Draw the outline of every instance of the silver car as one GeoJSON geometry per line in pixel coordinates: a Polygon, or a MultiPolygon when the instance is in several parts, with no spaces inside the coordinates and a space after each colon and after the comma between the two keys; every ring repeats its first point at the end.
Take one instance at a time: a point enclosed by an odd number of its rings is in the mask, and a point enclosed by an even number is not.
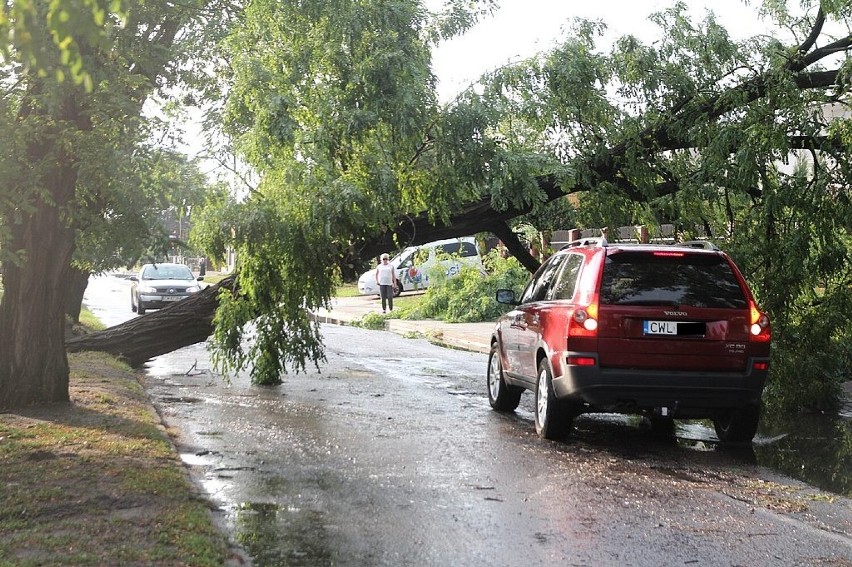
{"type": "Polygon", "coordinates": [[[203,276],[195,277],[191,271],[186,265],[173,263],[144,264],[137,275],[129,277],[133,283],[131,287],[131,310],[141,315],[145,314],[147,309],[158,309],[185,298],[199,291],[201,287],[198,282],[203,280],[203,276]]]}

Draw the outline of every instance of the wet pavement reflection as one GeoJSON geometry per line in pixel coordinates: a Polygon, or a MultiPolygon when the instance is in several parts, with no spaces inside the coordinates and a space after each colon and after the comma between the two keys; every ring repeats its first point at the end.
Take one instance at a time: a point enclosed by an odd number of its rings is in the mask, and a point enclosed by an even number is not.
{"type": "Polygon", "coordinates": [[[781,418],[766,417],[761,425],[758,437],[753,445],[758,464],[775,470],[825,490],[852,497],[852,415],[842,412],[838,414],[803,414],[781,418]]]}

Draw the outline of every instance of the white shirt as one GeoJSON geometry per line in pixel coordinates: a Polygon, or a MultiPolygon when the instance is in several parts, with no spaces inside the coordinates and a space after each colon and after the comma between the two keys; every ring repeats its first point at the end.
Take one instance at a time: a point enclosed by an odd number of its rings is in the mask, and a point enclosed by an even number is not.
{"type": "Polygon", "coordinates": [[[393,285],[395,282],[395,267],[389,262],[383,262],[376,267],[376,277],[378,285],[393,285]]]}

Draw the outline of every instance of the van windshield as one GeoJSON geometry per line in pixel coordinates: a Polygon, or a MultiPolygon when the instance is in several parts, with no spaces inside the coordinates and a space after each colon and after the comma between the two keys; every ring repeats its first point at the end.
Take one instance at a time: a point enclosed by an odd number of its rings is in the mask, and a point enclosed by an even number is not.
{"type": "Polygon", "coordinates": [[[398,254],[391,259],[390,262],[394,267],[398,267],[410,260],[412,255],[419,247],[408,247],[398,254]]]}

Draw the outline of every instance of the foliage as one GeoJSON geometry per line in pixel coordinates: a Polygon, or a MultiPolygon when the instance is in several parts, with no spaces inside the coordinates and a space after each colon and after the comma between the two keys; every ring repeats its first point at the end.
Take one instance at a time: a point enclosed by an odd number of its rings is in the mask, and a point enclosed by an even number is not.
{"type": "Polygon", "coordinates": [[[372,330],[382,330],[386,328],[386,322],[389,317],[388,315],[376,313],[367,313],[359,319],[353,322],[353,325],[359,327],[372,330]]]}
{"type": "Polygon", "coordinates": [[[92,62],[86,54],[107,42],[107,21],[125,17],[128,2],[121,0],[87,0],[81,4],[68,0],[57,0],[46,5],[38,0],[16,0],[12,2],[5,2],[0,10],[0,54],[7,58],[14,52],[23,64],[42,76],[52,75],[60,82],[64,81],[66,72],[75,84],[84,84],[88,91],[92,90],[93,84],[89,66],[92,62]],[[38,21],[43,18],[47,25],[47,34],[40,33],[38,21]]]}
{"type": "MultiPolygon", "coordinates": [[[[819,315],[812,298],[815,288],[823,289],[827,304],[839,304],[848,285],[850,206],[848,175],[852,128],[846,119],[831,119],[817,110],[829,103],[843,106],[848,65],[840,53],[851,45],[848,36],[823,49],[816,44],[827,18],[841,25],[848,6],[805,2],[805,17],[792,19],[780,3],[769,3],[767,12],[783,24],[785,32],[735,43],[711,14],[694,23],[681,2],[651,18],[660,27],[660,39],[649,46],[630,36],[620,38],[608,54],[596,47],[606,28],[601,22],[578,21],[555,50],[494,71],[444,109],[435,104],[427,38],[434,25],[416,1],[391,0],[368,3],[344,2],[331,14],[319,3],[252,3],[243,25],[228,41],[234,73],[225,114],[237,147],[263,178],[256,198],[274,202],[281,222],[310,231],[325,226],[315,260],[326,268],[313,274],[330,282],[338,276],[332,266],[353,243],[386,230],[405,232],[401,218],[422,215],[441,223],[459,206],[486,198],[496,212],[510,205],[532,211],[528,219],[546,229],[568,218],[595,227],[674,222],[680,235],[708,232],[732,251],[774,322],[778,363],[773,363],[773,388],[790,393],[791,386],[777,367],[802,360],[803,342],[788,339],[797,323],[819,315]],[[577,193],[578,209],[560,202],[551,209],[540,181],[552,177],[566,193],[577,193]],[[830,71],[817,68],[820,63],[835,65],[830,71]]],[[[492,307],[471,300],[492,283],[468,273],[428,291],[418,312],[457,320],[485,317],[492,307]]],[[[819,344],[843,344],[849,329],[848,309],[834,312],[817,330],[819,344]]],[[[805,404],[829,402],[838,375],[829,371],[810,375],[815,384],[805,404]]],[[[281,272],[282,289],[304,285],[304,275],[281,272]]]]}
{"type": "Polygon", "coordinates": [[[495,297],[497,289],[506,288],[520,291],[529,279],[529,272],[513,258],[502,258],[495,248],[483,258],[487,273],[483,275],[478,267],[463,264],[458,275],[448,278],[443,267],[435,266],[430,273],[430,285],[419,304],[403,313],[405,319],[439,319],[451,322],[473,322],[494,320],[508,310],[508,306],[496,302],[495,297]]]}
{"type": "MultiPolygon", "coordinates": [[[[438,116],[428,42],[436,21],[415,1],[340,2],[330,11],[326,3],[259,0],[248,5],[242,24],[227,41],[233,76],[224,113],[228,132],[244,159],[263,177],[247,201],[220,208],[216,221],[205,214],[205,231],[218,226],[216,234],[205,236],[205,249],[212,252],[231,245],[237,252],[241,297],[225,297],[216,316],[215,352],[222,367],[252,367],[252,379],[258,383],[276,383],[287,369],[303,370],[306,362],[322,360],[318,327],[309,323],[304,310],[326,305],[340,277],[336,266],[349,251],[353,241],[379,233],[394,223],[399,211],[428,212],[439,219],[468,194],[456,183],[418,165],[418,157],[430,142],[424,138],[438,116]],[[249,331],[256,340],[247,352],[242,341],[249,331]]],[[[458,12],[463,3],[451,2],[451,19],[438,24],[444,32],[468,26],[458,12]]]]}

